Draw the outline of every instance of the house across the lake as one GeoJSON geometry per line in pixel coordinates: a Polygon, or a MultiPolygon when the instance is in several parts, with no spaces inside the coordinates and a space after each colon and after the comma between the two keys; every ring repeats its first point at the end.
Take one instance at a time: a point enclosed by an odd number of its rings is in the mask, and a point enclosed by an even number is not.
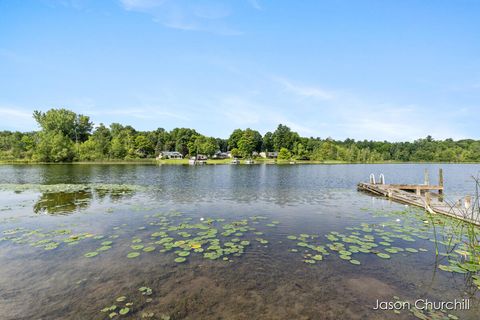
{"type": "Polygon", "coordinates": [[[213,156],[212,158],[215,159],[226,159],[231,157],[231,153],[229,152],[225,152],[217,151],[213,156]]]}
{"type": "Polygon", "coordinates": [[[163,159],[183,159],[183,155],[179,152],[175,151],[162,151],[157,158],[158,160],[163,159]]]}
{"type": "Polygon", "coordinates": [[[266,158],[275,159],[278,157],[278,152],[274,151],[275,152],[261,152],[260,155],[262,158],[266,158]]]}

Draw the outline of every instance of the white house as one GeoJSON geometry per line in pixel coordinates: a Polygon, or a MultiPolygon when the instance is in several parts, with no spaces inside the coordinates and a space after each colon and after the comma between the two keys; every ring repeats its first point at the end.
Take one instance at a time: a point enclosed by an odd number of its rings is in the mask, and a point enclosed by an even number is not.
{"type": "Polygon", "coordinates": [[[176,151],[162,151],[157,158],[158,160],[163,159],[183,159],[183,155],[180,153],[176,151]]]}

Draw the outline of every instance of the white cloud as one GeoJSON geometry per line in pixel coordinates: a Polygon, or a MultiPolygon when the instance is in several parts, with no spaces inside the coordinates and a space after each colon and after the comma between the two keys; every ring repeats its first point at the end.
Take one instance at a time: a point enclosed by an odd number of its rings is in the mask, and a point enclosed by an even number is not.
{"type": "Polygon", "coordinates": [[[262,8],[258,0],[248,0],[248,1],[251,5],[251,6],[257,10],[262,10],[262,8]]]}
{"type": "Polygon", "coordinates": [[[215,102],[219,107],[218,111],[231,123],[235,123],[235,125],[240,126],[248,126],[260,123],[261,114],[266,107],[257,103],[239,97],[233,96],[221,98],[218,102],[215,102]]]}
{"type": "Polygon", "coordinates": [[[108,109],[102,108],[101,112],[93,110],[85,113],[92,116],[102,116],[106,115],[111,116],[126,116],[135,118],[140,119],[159,120],[167,118],[171,118],[183,121],[187,121],[190,120],[189,117],[178,113],[167,111],[175,108],[169,108],[154,106],[147,106],[149,107],[137,108],[139,107],[128,108],[112,109],[108,109]]]}
{"type": "Polygon", "coordinates": [[[32,111],[28,111],[22,108],[9,106],[0,106],[0,128],[7,128],[13,130],[33,130],[36,126],[35,122],[32,115],[33,113],[32,111]]]}
{"type": "Polygon", "coordinates": [[[242,32],[229,26],[226,21],[232,13],[230,7],[225,3],[210,0],[202,1],[174,0],[120,0],[121,5],[125,10],[139,12],[150,15],[154,21],[166,27],[176,29],[190,31],[200,31],[223,35],[241,35],[242,32]]]}
{"type": "Polygon", "coordinates": [[[274,81],[282,85],[284,89],[294,94],[302,97],[313,98],[323,100],[330,100],[334,99],[334,93],[319,87],[301,85],[293,83],[292,81],[283,77],[271,77],[274,81]]]}

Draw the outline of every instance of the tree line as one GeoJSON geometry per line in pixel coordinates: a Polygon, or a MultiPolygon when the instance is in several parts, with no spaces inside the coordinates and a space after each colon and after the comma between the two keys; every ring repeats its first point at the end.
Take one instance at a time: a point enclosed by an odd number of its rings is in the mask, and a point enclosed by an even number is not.
{"type": "Polygon", "coordinates": [[[128,160],[157,157],[161,151],[178,151],[184,156],[203,154],[211,156],[220,151],[224,152],[229,151],[235,156],[249,158],[261,152],[278,152],[278,159],[359,162],[402,161],[480,162],[480,141],[469,139],[455,141],[451,139],[435,140],[430,136],[412,142],[358,141],[347,139],[342,141],[326,138],[302,137],[288,127],[281,124],[272,132],[268,132],[262,136],[258,131],[249,128],[234,130],[228,139],[224,139],[205,136],[192,129],[186,128],[176,128],[170,131],[160,128],[153,131],[137,131],[132,126],[113,123],[108,127],[101,123],[95,127],[89,117],[65,109],[52,109],[46,112],[35,111],[33,115],[41,130],[32,132],[4,131],[0,132],[0,160],[22,160],[46,162],[58,162],[112,160],[128,160]]]}

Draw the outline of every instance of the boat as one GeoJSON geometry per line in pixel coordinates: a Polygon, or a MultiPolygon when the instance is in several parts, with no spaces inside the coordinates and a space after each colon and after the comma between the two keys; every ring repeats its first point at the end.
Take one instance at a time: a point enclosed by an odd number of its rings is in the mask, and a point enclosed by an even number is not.
{"type": "Polygon", "coordinates": [[[189,160],[189,165],[203,165],[207,163],[206,157],[204,158],[198,157],[198,156],[196,157],[191,157],[189,160]]]}
{"type": "Polygon", "coordinates": [[[234,158],[233,160],[232,158],[231,164],[237,165],[240,164],[240,160],[236,158],[234,158]]]}
{"type": "Polygon", "coordinates": [[[249,160],[245,160],[245,164],[254,164],[254,160],[252,159],[247,159],[249,160]]]}

